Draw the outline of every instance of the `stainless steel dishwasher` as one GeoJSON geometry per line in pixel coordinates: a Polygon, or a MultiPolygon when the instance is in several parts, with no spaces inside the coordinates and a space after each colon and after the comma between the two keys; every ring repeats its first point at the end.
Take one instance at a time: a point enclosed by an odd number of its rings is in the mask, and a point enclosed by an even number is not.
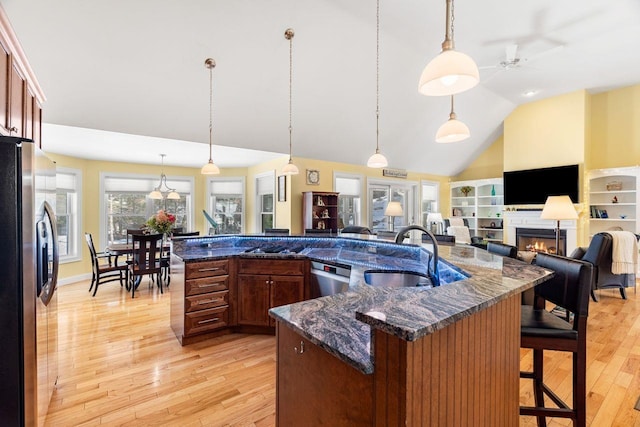
{"type": "Polygon", "coordinates": [[[313,261],[311,263],[311,294],[312,298],[336,294],[347,291],[349,285],[351,269],[345,266],[339,266],[328,263],[313,261]]]}

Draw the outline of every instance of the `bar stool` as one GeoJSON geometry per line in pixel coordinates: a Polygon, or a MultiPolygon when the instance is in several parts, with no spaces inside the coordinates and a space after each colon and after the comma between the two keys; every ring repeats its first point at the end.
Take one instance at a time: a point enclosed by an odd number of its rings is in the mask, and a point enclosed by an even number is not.
{"type": "Polygon", "coordinates": [[[520,372],[520,378],[533,379],[535,407],[520,407],[520,415],[537,416],[538,426],[546,426],[546,417],[559,417],[572,419],[575,426],[581,427],[586,425],[586,339],[588,308],[593,272],[593,267],[590,263],[561,256],[539,253],[535,261],[538,266],[554,271],[555,275],[549,280],[536,286],[534,306],[521,306],[521,348],[533,348],[533,372],[520,372]],[[565,351],[573,353],[572,373],[573,387],[573,409],[560,399],[543,381],[543,350],[565,351]],[[566,310],[566,317],[563,319],[545,309],[546,300],[566,310]],[[557,408],[545,407],[544,400],[545,394],[556,404],[557,408]]]}

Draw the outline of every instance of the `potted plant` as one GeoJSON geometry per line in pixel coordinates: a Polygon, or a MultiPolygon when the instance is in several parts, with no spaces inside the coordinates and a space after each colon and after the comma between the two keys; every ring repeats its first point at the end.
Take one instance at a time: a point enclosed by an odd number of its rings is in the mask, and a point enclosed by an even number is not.
{"type": "Polygon", "coordinates": [[[460,191],[465,195],[463,196],[468,197],[468,194],[474,189],[470,186],[464,186],[460,188],[460,191]]]}

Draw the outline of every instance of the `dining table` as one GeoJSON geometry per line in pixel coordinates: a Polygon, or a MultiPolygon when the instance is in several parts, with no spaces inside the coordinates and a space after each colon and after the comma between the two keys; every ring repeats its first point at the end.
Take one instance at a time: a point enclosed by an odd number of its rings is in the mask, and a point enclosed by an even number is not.
{"type": "MultiPolygon", "coordinates": [[[[133,252],[133,243],[112,243],[106,246],[106,252],[114,256],[114,265],[118,267],[119,258],[122,256],[130,256],[133,252]]],[[[168,286],[170,282],[170,251],[171,247],[170,242],[165,242],[162,247],[162,250],[160,258],[161,265],[163,269],[163,278],[167,285],[168,286]]],[[[140,281],[140,277],[137,276],[135,285],[137,286],[140,281]]]]}

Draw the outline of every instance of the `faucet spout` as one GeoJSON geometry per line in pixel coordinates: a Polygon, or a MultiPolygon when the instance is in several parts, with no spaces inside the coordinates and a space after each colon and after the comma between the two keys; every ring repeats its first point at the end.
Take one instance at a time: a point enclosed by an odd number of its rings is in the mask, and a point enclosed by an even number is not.
{"type": "Polygon", "coordinates": [[[412,230],[417,230],[421,231],[428,236],[432,243],[433,249],[433,263],[432,272],[434,277],[437,282],[434,286],[439,286],[438,262],[439,258],[438,253],[438,246],[437,241],[433,233],[424,227],[416,224],[415,224],[404,227],[396,234],[395,243],[402,244],[406,233],[412,230]]]}

